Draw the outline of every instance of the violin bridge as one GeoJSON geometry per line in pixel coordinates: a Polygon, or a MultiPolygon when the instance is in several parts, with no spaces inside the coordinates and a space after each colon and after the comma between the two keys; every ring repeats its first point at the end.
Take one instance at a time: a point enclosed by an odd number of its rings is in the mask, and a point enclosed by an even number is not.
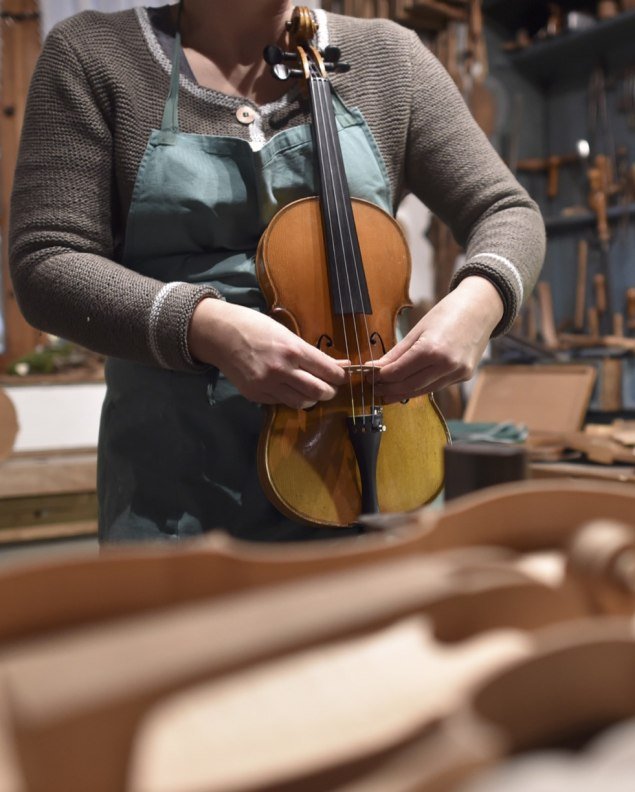
{"type": "Polygon", "coordinates": [[[344,371],[350,374],[366,374],[375,372],[380,370],[380,367],[375,365],[369,364],[349,365],[342,367],[344,371]]]}

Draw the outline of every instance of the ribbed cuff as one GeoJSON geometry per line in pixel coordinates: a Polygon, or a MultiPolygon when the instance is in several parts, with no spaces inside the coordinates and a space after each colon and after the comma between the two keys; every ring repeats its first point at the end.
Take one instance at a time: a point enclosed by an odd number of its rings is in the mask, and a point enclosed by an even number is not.
{"type": "Polygon", "coordinates": [[[158,365],[168,369],[202,371],[209,367],[194,361],[189,351],[188,340],[190,322],[196,306],[205,298],[224,299],[220,292],[214,287],[207,285],[196,286],[181,282],[172,282],[164,285],[157,294],[151,309],[148,328],[149,344],[154,358],[158,365]]]}
{"type": "MultiPolygon", "coordinates": [[[[453,276],[450,285],[451,291],[465,278],[471,276],[479,276],[488,280],[497,290],[502,300],[504,309],[502,318],[492,332],[491,337],[497,337],[509,332],[516,318],[522,302],[522,283],[519,278],[520,287],[497,266],[495,260],[487,261],[491,254],[483,254],[482,257],[473,257],[463,265],[453,276]]],[[[514,266],[507,262],[511,268],[514,266]]]]}

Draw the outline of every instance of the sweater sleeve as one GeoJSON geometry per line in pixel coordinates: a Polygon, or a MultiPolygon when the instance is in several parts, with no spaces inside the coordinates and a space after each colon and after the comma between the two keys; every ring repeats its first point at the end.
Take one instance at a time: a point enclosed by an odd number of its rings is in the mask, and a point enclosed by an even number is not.
{"type": "Polygon", "coordinates": [[[58,26],[47,38],[35,70],[27,102],[11,204],[10,269],[16,296],[25,318],[35,327],[80,344],[102,354],[180,370],[197,368],[188,351],[187,334],[193,309],[204,296],[220,296],[212,287],[175,282],[167,284],[138,274],[116,262],[113,223],[117,201],[113,156],[113,120],[109,116],[109,89],[88,78],[73,47],[58,26]]]}
{"type": "Polygon", "coordinates": [[[451,289],[470,274],[488,278],[498,289],[504,304],[504,316],[492,335],[499,335],[509,330],[524,300],[533,289],[544,260],[545,248],[544,222],[537,206],[513,176],[473,118],[453,81],[439,62],[415,34],[411,34],[412,77],[414,86],[407,146],[406,175],[408,186],[451,230],[457,242],[466,249],[465,261],[452,278],[451,289]]]}

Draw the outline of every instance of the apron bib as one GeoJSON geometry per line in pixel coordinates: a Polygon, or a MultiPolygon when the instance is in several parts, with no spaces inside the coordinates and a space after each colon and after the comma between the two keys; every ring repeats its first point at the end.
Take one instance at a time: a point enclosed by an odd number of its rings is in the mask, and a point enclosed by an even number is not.
{"type": "MultiPolygon", "coordinates": [[[[219,527],[237,538],[259,541],[294,540],[341,537],[357,529],[321,529],[292,522],[270,505],[258,483],[256,450],[263,417],[261,406],[246,400],[216,369],[183,373],[112,358],[106,362],[107,391],[101,418],[98,467],[100,540],[109,542],[190,537],[219,527]]],[[[255,254],[259,238],[274,215],[289,202],[316,194],[310,124],[279,132],[257,152],[240,138],[187,134],[178,130],[178,106],[180,37],[177,33],[172,64],[171,84],[160,129],[152,132],[137,175],[127,222],[123,266],[167,283],[175,281],[212,284],[229,301],[257,311],[266,310],[255,272],[255,254]]],[[[339,136],[352,196],[369,200],[390,213],[390,190],[385,167],[367,124],[357,110],[350,110],[334,97],[339,136]]]]}

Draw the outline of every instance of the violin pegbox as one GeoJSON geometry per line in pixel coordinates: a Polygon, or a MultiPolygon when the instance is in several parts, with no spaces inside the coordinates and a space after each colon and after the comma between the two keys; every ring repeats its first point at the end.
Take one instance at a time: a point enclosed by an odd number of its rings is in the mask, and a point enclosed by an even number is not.
{"type": "Polygon", "coordinates": [[[312,76],[326,77],[326,73],[350,71],[350,65],[340,62],[341,51],[337,47],[329,46],[322,50],[317,49],[313,43],[317,34],[318,26],[310,10],[306,7],[296,6],[291,19],[286,25],[293,50],[286,51],[275,45],[269,45],[264,48],[263,57],[270,66],[273,76],[279,80],[286,80],[290,78],[303,78],[307,80],[312,76]]]}
{"type": "MultiPolygon", "coordinates": [[[[290,78],[306,78],[307,76],[302,66],[303,59],[300,52],[307,53],[304,47],[300,47],[294,51],[285,51],[275,45],[269,45],[264,48],[263,55],[266,62],[270,65],[273,76],[279,80],[286,80],[290,78]]],[[[313,47],[307,48],[311,53],[313,61],[316,65],[321,64],[326,73],[344,73],[350,71],[350,65],[339,61],[341,53],[338,47],[330,46],[321,51],[313,47]]]]}

